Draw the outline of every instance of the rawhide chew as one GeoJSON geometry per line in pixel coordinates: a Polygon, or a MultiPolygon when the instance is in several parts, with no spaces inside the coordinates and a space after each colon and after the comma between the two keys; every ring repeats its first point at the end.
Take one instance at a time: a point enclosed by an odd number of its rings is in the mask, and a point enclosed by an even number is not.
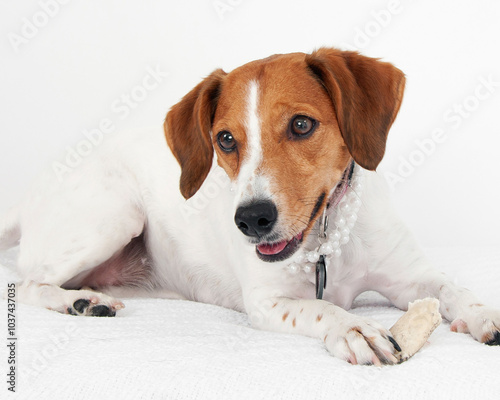
{"type": "Polygon", "coordinates": [[[439,309],[439,300],[432,298],[425,298],[427,299],[418,300],[408,305],[408,310],[395,324],[390,330],[394,338],[401,348],[401,352],[395,355],[399,358],[400,363],[406,361],[422,348],[433,331],[440,325],[442,318],[439,309]]]}

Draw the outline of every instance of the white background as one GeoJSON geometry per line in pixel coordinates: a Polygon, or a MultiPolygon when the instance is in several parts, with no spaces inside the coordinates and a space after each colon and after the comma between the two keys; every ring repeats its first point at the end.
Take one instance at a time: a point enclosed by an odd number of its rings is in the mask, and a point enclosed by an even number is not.
{"type": "Polygon", "coordinates": [[[82,131],[97,128],[101,120],[110,120],[116,128],[161,124],[167,109],[214,69],[220,66],[227,71],[248,61],[277,53],[302,51],[308,52],[320,46],[355,47],[365,54],[392,62],[407,74],[407,88],[400,114],[390,133],[386,157],[378,171],[385,176],[389,173],[399,174],[403,163],[414,164],[394,187],[394,203],[423,245],[432,246],[499,245],[500,197],[498,174],[500,135],[500,2],[494,0],[346,1],[309,0],[305,1],[230,0],[162,1],[105,1],[101,0],[71,1],[42,0],[34,1],[2,2],[0,6],[0,214],[19,201],[30,183],[41,170],[64,160],[69,145],[72,149],[85,137],[82,131]],[[126,111],[121,99],[124,94],[144,94],[139,87],[149,68],[168,72],[153,89],[126,111]],[[422,155],[416,142],[431,138],[435,129],[442,129],[444,140],[429,147],[431,154],[422,155]],[[481,99],[474,98],[476,88],[485,80],[493,80],[498,86],[478,88],[481,99]],[[461,117],[452,109],[458,105],[466,111],[461,117]]]}

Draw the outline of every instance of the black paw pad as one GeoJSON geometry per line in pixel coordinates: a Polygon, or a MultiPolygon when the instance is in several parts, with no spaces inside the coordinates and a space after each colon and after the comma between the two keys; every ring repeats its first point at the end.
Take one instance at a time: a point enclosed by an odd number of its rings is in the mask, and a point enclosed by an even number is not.
{"type": "Polygon", "coordinates": [[[73,307],[76,311],[80,313],[84,313],[85,309],[89,306],[90,302],[89,300],[85,299],[78,299],[73,303],[73,307]]]}
{"type": "Polygon", "coordinates": [[[79,315],[72,309],[74,308],[68,307],[67,306],[67,310],[66,308],[68,314],[72,315],[76,315],[74,316],[79,315]]]}
{"type": "Polygon", "coordinates": [[[500,345],[500,332],[497,331],[495,334],[493,339],[485,343],[488,345],[492,346],[496,345],[500,345]]]}
{"type": "Polygon", "coordinates": [[[90,310],[90,314],[93,316],[104,317],[116,316],[116,312],[104,305],[97,305],[90,310]]]}

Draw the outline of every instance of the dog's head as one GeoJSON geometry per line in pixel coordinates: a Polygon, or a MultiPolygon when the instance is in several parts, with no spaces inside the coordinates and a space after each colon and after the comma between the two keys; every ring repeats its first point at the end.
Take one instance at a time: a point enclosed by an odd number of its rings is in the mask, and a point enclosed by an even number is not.
{"type": "Polygon", "coordinates": [[[264,261],[277,261],[286,259],[294,253],[311,230],[318,217],[326,206],[329,196],[352,159],[367,170],[374,170],[383,158],[388,131],[394,120],[401,104],[405,79],[403,73],[392,65],[357,53],[323,48],[311,54],[298,53],[274,56],[246,64],[227,74],[221,70],[216,70],[198,85],[170,110],[164,124],[167,141],[182,168],[180,189],[185,199],[193,196],[200,187],[211,168],[214,149],[217,155],[218,164],[225,170],[236,188],[235,224],[256,246],[258,256],[264,261]]]}

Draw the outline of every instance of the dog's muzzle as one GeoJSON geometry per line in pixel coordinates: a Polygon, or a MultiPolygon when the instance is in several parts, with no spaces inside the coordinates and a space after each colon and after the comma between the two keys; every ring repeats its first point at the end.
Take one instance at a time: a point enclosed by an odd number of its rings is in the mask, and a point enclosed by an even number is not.
{"type": "Polygon", "coordinates": [[[247,205],[238,207],[234,219],[237,226],[244,235],[258,239],[259,239],[271,232],[276,222],[278,215],[277,209],[274,203],[270,201],[257,201],[259,202],[254,202],[247,205]]]}
{"type": "Polygon", "coordinates": [[[280,239],[272,232],[278,217],[278,212],[274,203],[270,201],[266,200],[264,201],[257,201],[238,208],[235,215],[235,222],[240,231],[251,239],[256,245],[256,252],[258,257],[262,260],[268,262],[282,261],[290,257],[299,248],[302,241],[302,233],[301,233],[289,240],[280,239]]]}

